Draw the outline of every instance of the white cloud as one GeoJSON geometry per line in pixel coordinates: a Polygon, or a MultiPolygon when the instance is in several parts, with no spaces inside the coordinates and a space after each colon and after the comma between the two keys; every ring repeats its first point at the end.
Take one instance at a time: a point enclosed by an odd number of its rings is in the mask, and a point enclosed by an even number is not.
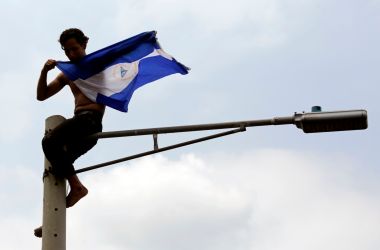
{"type": "Polygon", "coordinates": [[[108,171],[101,171],[85,176],[84,181],[90,189],[90,195],[68,212],[68,238],[70,247],[84,249],[195,249],[328,249],[377,249],[380,245],[377,235],[379,228],[380,216],[377,212],[380,208],[378,191],[369,192],[356,188],[354,184],[356,180],[348,161],[341,159],[332,160],[311,155],[300,155],[293,152],[278,150],[265,150],[258,152],[201,159],[190,154],[176,161],[160,157],[150,157],[133,162],[126,167],[118,167],[108,171]],[[327,165],[326,160],[331,160],[327,165]]]}
{"type": "Polygon", "coordinates": [[[0,248],[9,250],[30,249],[35,249],[41,246],[40,240],[33,235],[33,230],[40,225],[42,218],[42,211],[39,209],[42,208],[42,178],[25,166],[12,166],[0,165],[0,198],[1,202],[0,211],[0,233],[1,237],[0,248]]]}
{"type": "Polygon", "coordinates": [[[30,86],[28,86],[24,78],[17,75],[17,74],[5,73],[0,76],[0,96],[2,103],[0,107],[1,118],[0,137],[0,141],[7,141],[7,142],[15,140],[23,136],[23,132],[25,133],[31,124],[29,122],[31,118],[32,114],[30,107],[30,101],[35,99],[30,97],[30,86]]]}
{"type": "Polygon", "coordinates": [[[285,3],[277,0],[257,0],[249,1],[245,0],[229,1],[203,1],[199,0],[191,1],[155,0],[157,1],[140,1],[133,4],[120,2],[120,11],[117,16],[116,22],[118,27],[117,31],[125,35],[125,31],[132,32],[140,32],[145,29],[157,29],[177,38],[176,41],[181,40],[185,37],[191,40],[194,44],[204,43],[211,38],[215,41],[211,44],[214,48],[221,44],[226,45],[233,46],[235,51],[240,50],[258,48],[276,47],[286,42],[296,27],[300,28],[296,21],[302,19],[304,22],[312,8],[314,1],[305,1],[301,3],[298,1],[286,1],[285,3]]]}
{"type": "Polygon", "coordinates": [[[36,204],[42,205],[42,201],[36,201],[36,198],[41,195],[42,186],[42,173],[40,175],[33,171],[31,167],[27,167],[19,165],[10,165],[0,164],[0,177],[1,189],[0,196],[2,201],[6,201],[0,207],[0,214],[15,214],[19,212],[23,212],[25,214],[33,212],[29,209],[25,209],[26,204],[32,205],[34,206],[29,206],[34,208],[36,204]],[[38,186],[39,183],[41,186],[38,186]]]}
{"type": "MultiPolygon", "coordinates": [[[[0,233],[2,236],[1,244],[0,242],[1,249],[13,250],[28,249],[41,249],[41,243],[40,239],[35,238],[33,234],[33,230],[38,225],[32,224],[34,223],[31,218],[27,218],[18,216],[8,216],[4,217],[0,218],[0,233]]],[[[23,208],[27,209],[28,207],[26,206],[23,208]]]]}
{"type": "MultiPolygon", "coordinates": [[[[81,211],[85,211],[90,216],[83,220],[79,219],[83,214],[74,214],[70,230],[76,231],[88,226],[89,221],[96,220],[97,226],[85,230],[87,235],[70,234],[78,240],[77,235],[81,238],[95,237],[102,239],[99,245],[118,247],[123,246],[127,249],[152,249],[153,245],[157,249],[194,249],[191,242],[196,241],[205,249],[229,249],[238,246],[240,237],[245,231],[245,222],[249,216],[249,205],[244,196],[235,189],[216,185],[206,176],[208,171],[206,167],[202,161],[192,156],[188,156],[177,162],[170,161],[162,157],[144,159],[130,168],[119,168],[107,173],[89,176],[85,181],[89,185],[91,192],[91,198],[81,204],[81,211]],[[106,231],[97,230],[101,228],[114,228],[106,231]],[[228,243],[222,241],[226,238],[230,239],[228,243]],[[107,181],[115,185],[106,185],[107,181]],[[223,242],[223,246],[217,242],[223,242]]],[[[86,242],[81,248],[89,247],[90,242],[86,242]]]]}

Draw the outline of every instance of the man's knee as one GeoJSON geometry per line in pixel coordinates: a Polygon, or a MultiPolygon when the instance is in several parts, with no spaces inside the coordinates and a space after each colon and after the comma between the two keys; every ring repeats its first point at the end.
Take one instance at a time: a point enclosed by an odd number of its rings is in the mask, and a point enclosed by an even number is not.
{"type": "Polygon", "coordinates": [[[55,137],[50,134],[52,133],[48,133],[43,137],[42,142],[42,147],[45,153],[50,151],[54,151],[55,149],[60,147],[60,142],[55,137]]]}
{"type": "Polygon", "coordinates": [[[49,134],[45,135],[42,139],[42,146],[43,148],[47,147],[50,142],[50,139],[48,135],[49,134]]]}

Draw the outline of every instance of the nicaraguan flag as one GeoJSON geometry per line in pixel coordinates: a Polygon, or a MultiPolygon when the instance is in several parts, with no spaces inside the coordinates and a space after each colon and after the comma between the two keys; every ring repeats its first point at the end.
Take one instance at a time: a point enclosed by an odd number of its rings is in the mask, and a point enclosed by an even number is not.
{"type": "Polygon", "coordinates": [[[87,55],[77,63],[69,62],[57,62],[57,67],[91,100],[124,112],[128,112],[128,105],[133,93],[137,88],[166,76],[176,73],[187,74],[190,69],[178,62],[172,57],[163,51],[159,45],[156,38],[156,31],[145,32],[87,55]]]}

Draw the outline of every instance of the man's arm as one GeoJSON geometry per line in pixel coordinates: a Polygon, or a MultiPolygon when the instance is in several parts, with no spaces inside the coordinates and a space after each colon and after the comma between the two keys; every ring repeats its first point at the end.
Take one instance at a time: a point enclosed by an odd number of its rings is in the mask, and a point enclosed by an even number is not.
{"type": "Polygon", "coordinates": [[[47,83],[47,76],[48,72],[56,66],[56,61],[54,60],[49,59],[44,65],[44,66],[41,71],[40,77],[38,81],[37,90],[37,100],[42,101],[47,99],[52,96],[58,92],[67,84],[68,84],[68,80],[63,74],[59,74],[53,81],[48,84],[47,83]]]}

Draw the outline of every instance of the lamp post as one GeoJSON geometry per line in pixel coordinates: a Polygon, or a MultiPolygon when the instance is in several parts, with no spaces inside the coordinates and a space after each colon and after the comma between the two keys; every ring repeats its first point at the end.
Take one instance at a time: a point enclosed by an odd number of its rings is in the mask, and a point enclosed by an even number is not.
{"type": "MultiPolygon", "coordinates": [[[[154,128],[106,132],[102,132],[91,135],[89,138],[107,138],[131,136],[153,135],[154,141],[154,149],[149,151],[127,157],[77,170],[76,173],[84,172],[117,163],[165,151],[232,134],[245,131],[247,127],[275,125],[287,125],[292,124],[306,133],[331,132],[338,131],[366,129],[368,126],[367,115],[367,111],[363,110],[356,110],[325,112],[321,112],[319,107],[312,107],[314,112],[306,113],[296,113],[292,116],[284,117],[275,117],[271,119],[216,123],[154,128]],[[233,128],[232,130],[165,147],[159,149],[157,138],[158,133],[159,134],[224,129],[233,128]]],[[[64,180],[57,178],[50,174],[44,175],[44,201],[43,226],[36,229],[35,235],[43,238],[42,250],[65,250],[66,246],[65,238],[66,234],[66,225],[65,190],[66,184],[64,180]]],[[[53,128],[65,119],[59,116],[51,116],[46,121],[46,127],[47,131],[53,128]]],[[[45,173],[49,172],[50,164],[45,158],[45,173]]]]}
{"type": "MultiPolygon", "coordinates": [[[[45,170],[43,178],[44,183],[43,194],[43,223],[41,228],[35,230],[35,235],[37,233],[40,238],[42,235],[42,250],[66,250],[66,182],[64,178],[55,176],[51,174],[51,164],[45,157],[45,170]]],[[[65,118],[61,116],[56,115],[47,118],[45,122],[46,129],[45,133],[49,132],[49,130],[53,129],[65,120],[65,118]]]]}

